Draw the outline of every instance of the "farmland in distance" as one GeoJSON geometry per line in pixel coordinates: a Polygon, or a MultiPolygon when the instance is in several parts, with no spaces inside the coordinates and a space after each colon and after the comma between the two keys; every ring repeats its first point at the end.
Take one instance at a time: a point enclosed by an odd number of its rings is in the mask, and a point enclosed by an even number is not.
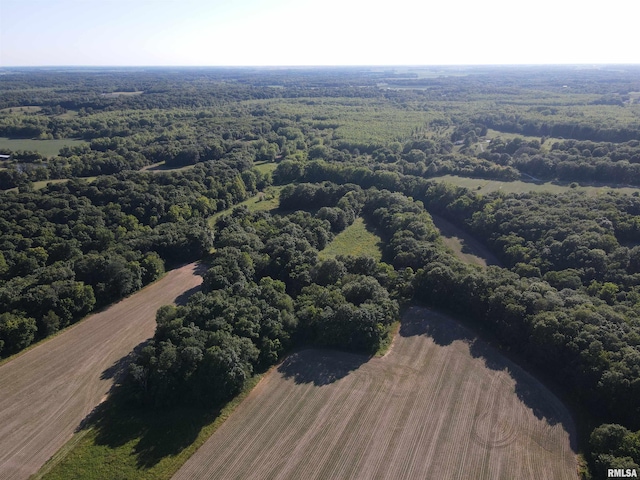
{"type": "Polygon", "coordinates": [[[173,479],[274,478],[282,479],[363,478],[412,479],[416,478],[497,479],[530,478],[577,479],[574,426],[566,409],[544,386],[452,319],[423,308],[413,307],[405,314],[399,333],[386,357],[372,359],[359,355],[320,350],[304,350],[293,354],[264,378],[240,407],[176,474],[173,479]]]}

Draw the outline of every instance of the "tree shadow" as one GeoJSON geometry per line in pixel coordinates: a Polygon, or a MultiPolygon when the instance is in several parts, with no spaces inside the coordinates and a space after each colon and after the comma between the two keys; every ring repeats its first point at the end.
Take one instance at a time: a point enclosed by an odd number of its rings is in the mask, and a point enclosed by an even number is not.
{"type": "Polygon", "coordinates": [[[136,458],[136,463],[139,468],[146,469],[154,466],[164,458],[177,455],[192,444],[197,438],[202,428],[214,421],[220,413],[220,408],[202,408],[190,407],[160,408],[141,406],[132,400],[132,388],[122,381],[129,365],[137,352],[147,344],[144,342],[136,347],[133,352],[117,361],[102,373],[101,379],[115,379],[106,399],[90,412],[76,428],[76,432],[92,428],[95,433],[94,444],[117,448],[133,442],[132,451],[136,458]]]}
{"type": "Polygon", "coordinates": [[[363,220],[366,230],[378,237],[379,241],[376,242],[376,246],[381,253],[382,259],[384,261],[391,264],[393,260],[391,256],[387,251],[386,247],[388,242],[388,238],[384,234],[377,226],[373,224],[369,218],[365,216],[361,216],[363,220]]]}
{"type": "Polygon", "coordinates": [[[569,412],[562,402],[546,387],[538,380],[518,365],[503,355],[495,348],[480,339],[476,339],[469,344],[469,352],[473,357],[482,359],[486,367],[492,370],[506,373],[514,382],[514,392],[520,400],[530,409],[537,419],[546,421],[551,426],[559,424],[563,426],[564,430],[569,433],[571,448],[577,452],[577,437],[574,423],[569,412]]]}
{"type": "Polygon", "coordinates": [[[334,351],[315,349],[309,349],[290,354],[276,370],[286,379],[292,378],[296,384],[305,384],[312,383],[317,386],[329,385],[345,377],[370,360],[370,356],[334,351]]]}
{"type": "Polygon", "coordinates": [[[461,325],[449,319],[443,315],[429,309],[420,307],[410,307],[401,320],[399,334],[404,337],[409,337],[423,335],[430,337],[438,346],[447,346],[458,340],[470,343],[476,339],[475,335],[461,325]]]}
{"type": "Polygon", "coordinates": [[[465,228],[459,226],[447,219],[434,213],[429,212],[432,218],[434,224],[439,231],[442,237],[447,238],[456,238],[460,244],[460,253],[467,255],[471,255],[483,261],[487,266],[492,265],[501,266],[501,262],[497,258],[486,245],[465,228]]]}
{"type": "Polygon", "coordinates": [[[137,357],[142,349],[149,344],[150,339],[139,344],[128,354],[118,360],[112,365],[103,371],[100,376],[100,380],[114,379],[114,384],[111,388],[112,391],[116,385],[120,384],[128,369],[129,364],[137,357]]]}
{"type": "Polygon", "coordinates": [[[184,306],[187,302],[191,295],[201,290],[201,285],[198,285],[184,292],[175,298],[174,303],[179,306],[184,306]]]}
{"type": "Polygon", "coordinates": [[[196,262],[196,266],[194,271],[197,275],[202,276],[206,273],[209,268],[209,265],[202,261],[196,262]]]}
{"type": "Polygon", "coordinates": [[[503,354],[495,347],[489,344],[457,321],[433,310],[422,307],[410,307],[402,318],[399,334],[404,337],[423,335],[430,337],[437,346],[447,346],[456,341],[461,341],[469,345],[469,352],[472,357],[481,359],[488,369],[498,372],[503,372],[515,383],[514,392],[520,401],[530,409],[537,419],[546,421],[551,426],[560,424],[569,435],[571,448],[577,452],[577,434],[573,420],[569,412],[562,402],[546,387],[539,381],[503,354]]]}

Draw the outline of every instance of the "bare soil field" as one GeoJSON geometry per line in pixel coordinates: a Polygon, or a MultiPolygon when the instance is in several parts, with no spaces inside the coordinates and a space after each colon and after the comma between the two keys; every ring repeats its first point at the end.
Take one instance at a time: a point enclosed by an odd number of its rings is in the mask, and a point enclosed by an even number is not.
{"type": "Polygon", "coordinates": [[[174,476],[174,480],[197,479],[472,479],[578,479],[574,427],[570,416],[560,401],[532,377],[453,320],[427,309],[413,307],[406,313],[390,352],[382,359],[322,350],[305,350],[289,356],[278,368],[271,371],[229,418],[174,476]]]}
{"type": "Polygon", "coordinates": [[[169,272],[162,279],[103,311],[93,315],[64,332],[0,366],[0,476],[3,480],[25,479],[37,471],[70,438],[81,422],[106,396],[131,351],[138,345],[153,335],[155,328],[155,313],[160,306],[181,300],[197,289],[202,281],[195,263],[169,272]]]}

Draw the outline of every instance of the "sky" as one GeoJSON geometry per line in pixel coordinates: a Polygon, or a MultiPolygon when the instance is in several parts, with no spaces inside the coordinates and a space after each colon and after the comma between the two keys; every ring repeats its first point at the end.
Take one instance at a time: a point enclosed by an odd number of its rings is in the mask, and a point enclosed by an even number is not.
{"type": "Polygon", "coordinates": [[[0,0],[0,67],[15,66],[201,66],[432,65],[525,64],[585,64],[640,63],[640,50],[637,46],[635,1],[615,0],[586,2],[574,0],[482,0],[101,0],[0,0]]]}

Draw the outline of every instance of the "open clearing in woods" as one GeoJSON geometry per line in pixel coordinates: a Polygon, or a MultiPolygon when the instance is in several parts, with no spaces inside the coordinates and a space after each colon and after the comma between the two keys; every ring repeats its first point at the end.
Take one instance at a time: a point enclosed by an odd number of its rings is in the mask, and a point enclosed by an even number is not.
{"type": "Polygon", "coordinates": [[[380,237],[368,229],[362,217],[358,217],[355,221],[344,230],[336,235],[332,241],[318,254],[321,259],[332,258],[338,255],[371,256],[377,261],[381,261],[382,257],[381,247],[382,243],[380,237]]]}
{"type": "Polygon", "coordinates": [[[14,151],[24,150],[25,151],[36,151],[46,156],[57,156],[61,148],[65,146],[75,146],[83,144],[87,144],[87,142],[79,139],[51,139],[47,140],[0,137],[0,149],[4,149],[14,151]]]}
{"type": "Polygon", "coordinates": [[[467,232],[441,217],[434,214],[430,213],[435,226],[439,231],[446,246],[450,248],[459,259],[464,262],[485,267],[489,265],[500,265],[499,260],[480,242],[467,232]]]}
{"type": "Polygon", "coordinates": [[[268,374],[231,416],[174,476],[174,480],[197,479],[326,479],[330,478],[443,479],[577,479],[574,427],[569,414],[557,398],[532,377],[451,319],[424,308],[413,307],[405,315],[390,352],[385,357],[370,359],[361,355],[318,350],[305,350],[289,356],[279,367],[268,374]]]}
{"type": "Polygon", "coordinates": [[[68,440],[84,418],[104,399],[132,349],[153,335],[155,328],[155,313],[160,306],[178,301],[196,290],[202,281],[194,263],[166,273],[162,279],[101,312],[93,315],[64,332],[0,366],[0,477],[4,480],[25,479],[35,472],[68,440]]]}
{"type": "Polygon", "coordinates": [[[579,185],[572,187],[568,184],[560,184],[552,182],[528,182],[516,180],[514,181],[507,181],[475,178],[452,175],[443,175],[445,176],[432,177],[428,179],[438,182],[447,183],[466,188],[482,195],[497,191],[507,194],[512,193],[540,192],[561,193],[572,191],[584,192],[589,196],[594,196],[605,194],[610,191],[629,194],[633,194],[640,191],[639,187],[627,186],[605,185],[579,185]]]}

